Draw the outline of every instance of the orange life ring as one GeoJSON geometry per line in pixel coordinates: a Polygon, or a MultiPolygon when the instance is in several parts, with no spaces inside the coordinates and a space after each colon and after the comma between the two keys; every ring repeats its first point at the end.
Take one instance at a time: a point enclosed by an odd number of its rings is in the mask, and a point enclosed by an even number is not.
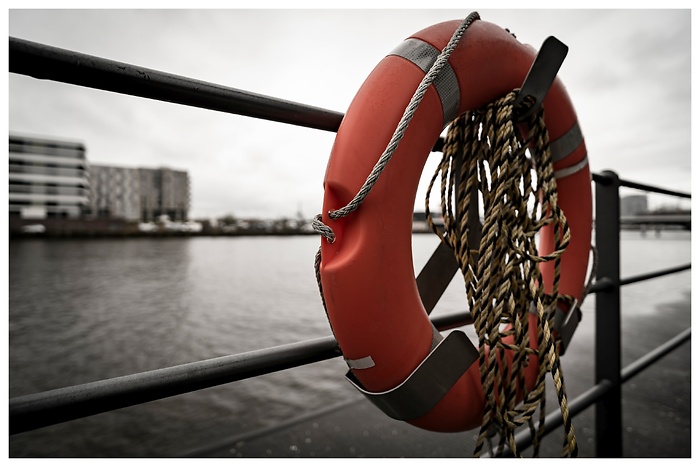
{"type": "MultiPolygon", "coordinates": [[[[454,117],[470,109],[477,109],[521,86],[536,55],[535,49],[522,44],[504,29],[484,21],[475,21],[469,27],[449,59],[448,79],[456,83],[458,92],[439,90],[441,83],[434,83],[425,95],[395,154],[369,195],[357,211],[346,217],[332,220],[327,213],[346,205],[358,191],[387,145],[408,103],[425,74],[424,55],[436,56],[446,45],[460,22],[452,21],[434,25],[413,35],[375,67],[354,98],[340,126],[330,157],[324,182],[323,222],[335,232],[335,242],[322,241],[320,275],[329,321],[344,356],[348,361],[371,361],[371,365],[351,367],[354,375],[368,391],[379,392],[391,390],[401,384],[431,352],[435,332],[423,306],[416,286],[411,249],[413,206],[420,177],[428,155],[443,129],[454,117]]],[[[560,292],[581,298],[586,277],[592,222],[591,179],[584,142],[579,130],[574,109],[560,80],[556,79],[544,100],[545,118],[553,153],[558,151],[559,159],[553,168],[566,176],[558,179],[559,203],[568,220],[571,231],[571,241],[561,260],[560,292]]],[[[484,405],[478,362],[475,362],[429,412],[408,422],[416,426],[435,431],[462,431],[481,425],[484,405]]],[[[540,255],[553,251],[553,235],[551,229],[541,231],[540,255]]],[[[553,272],[551,264],[544,263],[542,270],[546,291],[551,291],[553,272]]],[[[535,328],[537,316],[531,315],[531,329],[535,328]]]]}

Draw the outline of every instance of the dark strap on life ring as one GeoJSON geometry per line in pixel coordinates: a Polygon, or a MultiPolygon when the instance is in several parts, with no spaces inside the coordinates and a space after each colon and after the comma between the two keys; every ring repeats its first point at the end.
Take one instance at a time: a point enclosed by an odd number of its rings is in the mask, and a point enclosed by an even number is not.
{"type": "Polygon", "coordinates": [[[390,390],[377,393],[367,391],[350,370],[345,377],[377,407],[390,417],[399,420],[412,420],[427,414],[443,397],[479,357],[479,353],[465,333],[461,331],[454,331],[441,341],[411,374],[401,384],[390,390]]]}

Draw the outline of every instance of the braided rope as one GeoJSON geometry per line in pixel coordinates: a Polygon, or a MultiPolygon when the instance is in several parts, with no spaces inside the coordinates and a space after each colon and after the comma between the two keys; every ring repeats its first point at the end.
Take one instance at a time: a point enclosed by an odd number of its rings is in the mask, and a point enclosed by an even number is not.
{"type": "Polygon", "coordinates": [[[523,141],[514,123],[515,90],[501,99],[478,110],[463,114],[453,121],[446,137],[443,156],[429,184],[425,202],[429,226],[454,252],[464,277],[467,299],[473,316],[480,347],[480,372],[486,400],[482,422],[474,453],[479,457],[486,442],[489,453],[494,454],[491,438],[498,433],[498,454],[507,446],[515,456],[520,456],[515,441],[515,429],[527,423],[533,436],[534,455],[538,454],[542,436],[546,395],[545,382],[547,373],[551,373],[564,422],[565,436],[563,455],[576,456],[577,446],[566,397],[566,392],[556,344],[551,331],[557,300],[573,301],[572,297],[559,295],[560,259],[570,240],[569,227],[563,212],[559,207],[547,133],[541,109],[527,121],[529,132],[523,141]],[[480,245],[469,245],[467,215],[470,205],[481,200],[485,212],[480,245]],[[430,194],[439,176],[441,183],[441,209],[445,224],[442,231],[434,224],[429,207],[430,194]],[[547,255],[539,255],[534,236],[545,225],[554,225],[554,251],[547,255]],[[545,294],[538,263],[554,260],[554,283],[551,295],[545,294]],[[525,386],[525,368],[531,355],[538,356],[539,367],[534,387],[529,392],[525,386]],[[538,314],[537,349],[530,348],[529,340],[529,316],[531,304],[538,314]],[[502,371],[508,365],[505,350],[512,350],[514,357],[509,371],[502,371]],[[541,413],[537,430],[532,419],[538,408],[541,413]],[[523,395],[521,403],[516,406],[517,394],[523,395]],[[529,146],[532,155],[528,159],[526,151],[529,146]],[[534,164],[535,178],[530,174],[534,164]]]}

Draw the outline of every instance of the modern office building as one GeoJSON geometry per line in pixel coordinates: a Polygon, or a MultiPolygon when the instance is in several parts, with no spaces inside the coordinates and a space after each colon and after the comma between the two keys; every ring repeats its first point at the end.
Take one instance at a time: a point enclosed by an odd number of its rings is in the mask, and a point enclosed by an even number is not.
{"type": "Polygon", "coordinates": [[[188,172],[178,171],[166,168],[153,169],[139,168],[140,186],[140,199],[141,221],[156,221],[160,216],[167,215],[171,221],[187,221],[190,204],[190,188],[188,172]]]}
{"type": "Polygon", "coordinates": [[[101,219],[115,219],[146,222],[158,220],[166,214],[171,221],[187,221],[190,204],[190,188],[188,172],[165,168],[133,168],[88,164],[85,147],[80,143],[11,135],[9,139],[9,215],[22,219],[70,218],[101,219]]]}
{"type": "Polygon", "coordinates": [[[101,218],[116,218],[131,221],[137,221],[141,219],[140,198],[141,185],[139,175],[139,169],[99,165],[91,165],[89,169],[91,185],[90,194],[90,216],[101,218]]]}
{"type": "Polygon", "coordinates": [[[9,215],[23,219],[79,218],[88,210],[90,182],[84,144],[80,143],[9,135],[9,215]]]}
{"type": "Polygon", "coordinates": [[[98,165],[91,165],[90,170],[91,189],[90,194],[90,213],[92,217],[103,218],[116,218],[132,221],[150,222],[158,220],[162,215],[167,215],[171,221],[186,221],[188,217],[190,198],[189,176],[186,172],[163,168],[154,169],[142,168],[132,168],[98,165]]]}

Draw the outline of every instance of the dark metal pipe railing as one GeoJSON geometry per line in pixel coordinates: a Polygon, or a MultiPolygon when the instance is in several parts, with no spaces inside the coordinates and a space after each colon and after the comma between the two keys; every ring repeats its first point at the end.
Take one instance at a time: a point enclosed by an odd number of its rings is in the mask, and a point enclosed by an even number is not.
{"type": "Polygon", "coordinates": [[[688,264],[678,266],[643,274],[633,276],[620,280],[620,286],[627,285],[663,276],[680,272],[691,269],[692,264],[688,263],[688,264]]]}
{"type": "Polygon", "coordinates": [[[592,176],[593,181],[602,186],[606,186],[612,183],[616,183],[622,187],[626,187],[648,192],[673,196],[690,199],[691,195],[690,193],[671,190],[646,184],[643,184],[619,178],[614,172],[609,171],[605,171],[601,173],[593,173],[592,176]]]}
{"type": "MultiPolygon", "coordinates": [[[[63,388],[30,395],[11,398],[9,411],[10,435],[101,413],[220,385],[330,359],[341,356],[335,337],[330,336],[230,356],[226,356],[63,388]]],[[[440,331],[471,323],[471,315],[466,311],[432,318],[432,322],[440,331]]]]}
{"type": "MultiPolygon", "coordinates": [[[[331,336],[236,355],[217,358],[10,399],[9,421],[10,435],[83,417],[337,357],[341,355],[335,339],[331,336]]],[[[10,37],[9,52],[9,72],[124,94],[328,131],[337,131],[343,117],[341,113],[249,92],[10,37]]],[[[620,286],[691,269],[689,264],[622,279],[619,273],[620,238],[619,187],[625,187],[690,199],[690,194],[620,179],[614,172],[592,173],[592,180],[597,183],[596,198],[596,242],[600,258],[596,281],[589,292],[599,294],[596,301],[596,385],[568,404],[572,416],[596,403],[597,456],[616,457],[622,455],[621,428],[621,384],[690,339],[690,328],[624,369],[620,369],[620,286]]],[[[470,324],[473,317],[467,312],[431,318],[439,331],[470,324]]],[[[562,423],[561,414],[557,412],[547,415],[544,429],[547,434],[562,423]]],[[[522,449],[530,443],[528,431],[516,435],[517,446],[522,449]]],[[[433,148],[439,152],[444,142],[440,139],[433,148]]]]}
{"type": "Polygon", "coordinates": [[[10,435],[122,408],[216,386],[336,357],[340,355],[335,338],[326,337],[265,349],[191,363],[64,388],[10,399],[9,416],[10,435]]]}
{"type": "Polygon", "coordinates": [[[672,351],[687,341],[689,341],[691,336],[691,328],[688,328],[660,346],[649,352],[644,356],[627,366],[622,370],[621,377],[623,383],[635,376],[672,351]]]}
{"type": "Polygon", "coordinates": [[[613,385],[595,405],[596,457],[622,457],[622,426],[621,357],[621,349],[620,238],[619,177],[613,172],[606,171],[601,174],[605,181],[595,186],[595,241],[598,252],[597,280],[608,280],[610,285],[598,293],[595,300],[596,316],[594,325],[595,333],[594,377],[596,385],[606,381],[613,385]]]}
{"type": "Polygon", "coordinates": [[[684,198],[691,199],[691,194],[689,193],[666,189],[645,184],[643,184],[623,179],[619,179],[620,185],[621,187],[625,187],[632,188],[643,191],[667,195],[684,198]]]}
{"type": "MultiPolygon", "coordinates": [[[[622,286],[665,276],[692,269],[692,263],[686,264],[659,270],[643,274],[631,276],[620,280],[618,285],[622,286]]],[[[609,278],[605,277],[599,277],[591,286],[589,293],[598,293],[609,289],[615,286],[609,278]]]]}
{"type": "Polygon", "coordinates": [[[146,68],[10,37],[9,42],[9,71],[34,77],[140,97],[279,122],[333,132],[337,130],[343,117],[342,113],[253,93],[146,68]]]}
{"type": "MultiPolygon", "coordinates": [[[[280,99],[125,63],[33,42],[17,38],[9,37],[9,72],[50,80],[161,101],[267,120],[326,131],[336,132],[340,126],[344,113],[280,99]]],[[[440,136],[432,151],[441,151],[444,141],[440,136]]]]}

